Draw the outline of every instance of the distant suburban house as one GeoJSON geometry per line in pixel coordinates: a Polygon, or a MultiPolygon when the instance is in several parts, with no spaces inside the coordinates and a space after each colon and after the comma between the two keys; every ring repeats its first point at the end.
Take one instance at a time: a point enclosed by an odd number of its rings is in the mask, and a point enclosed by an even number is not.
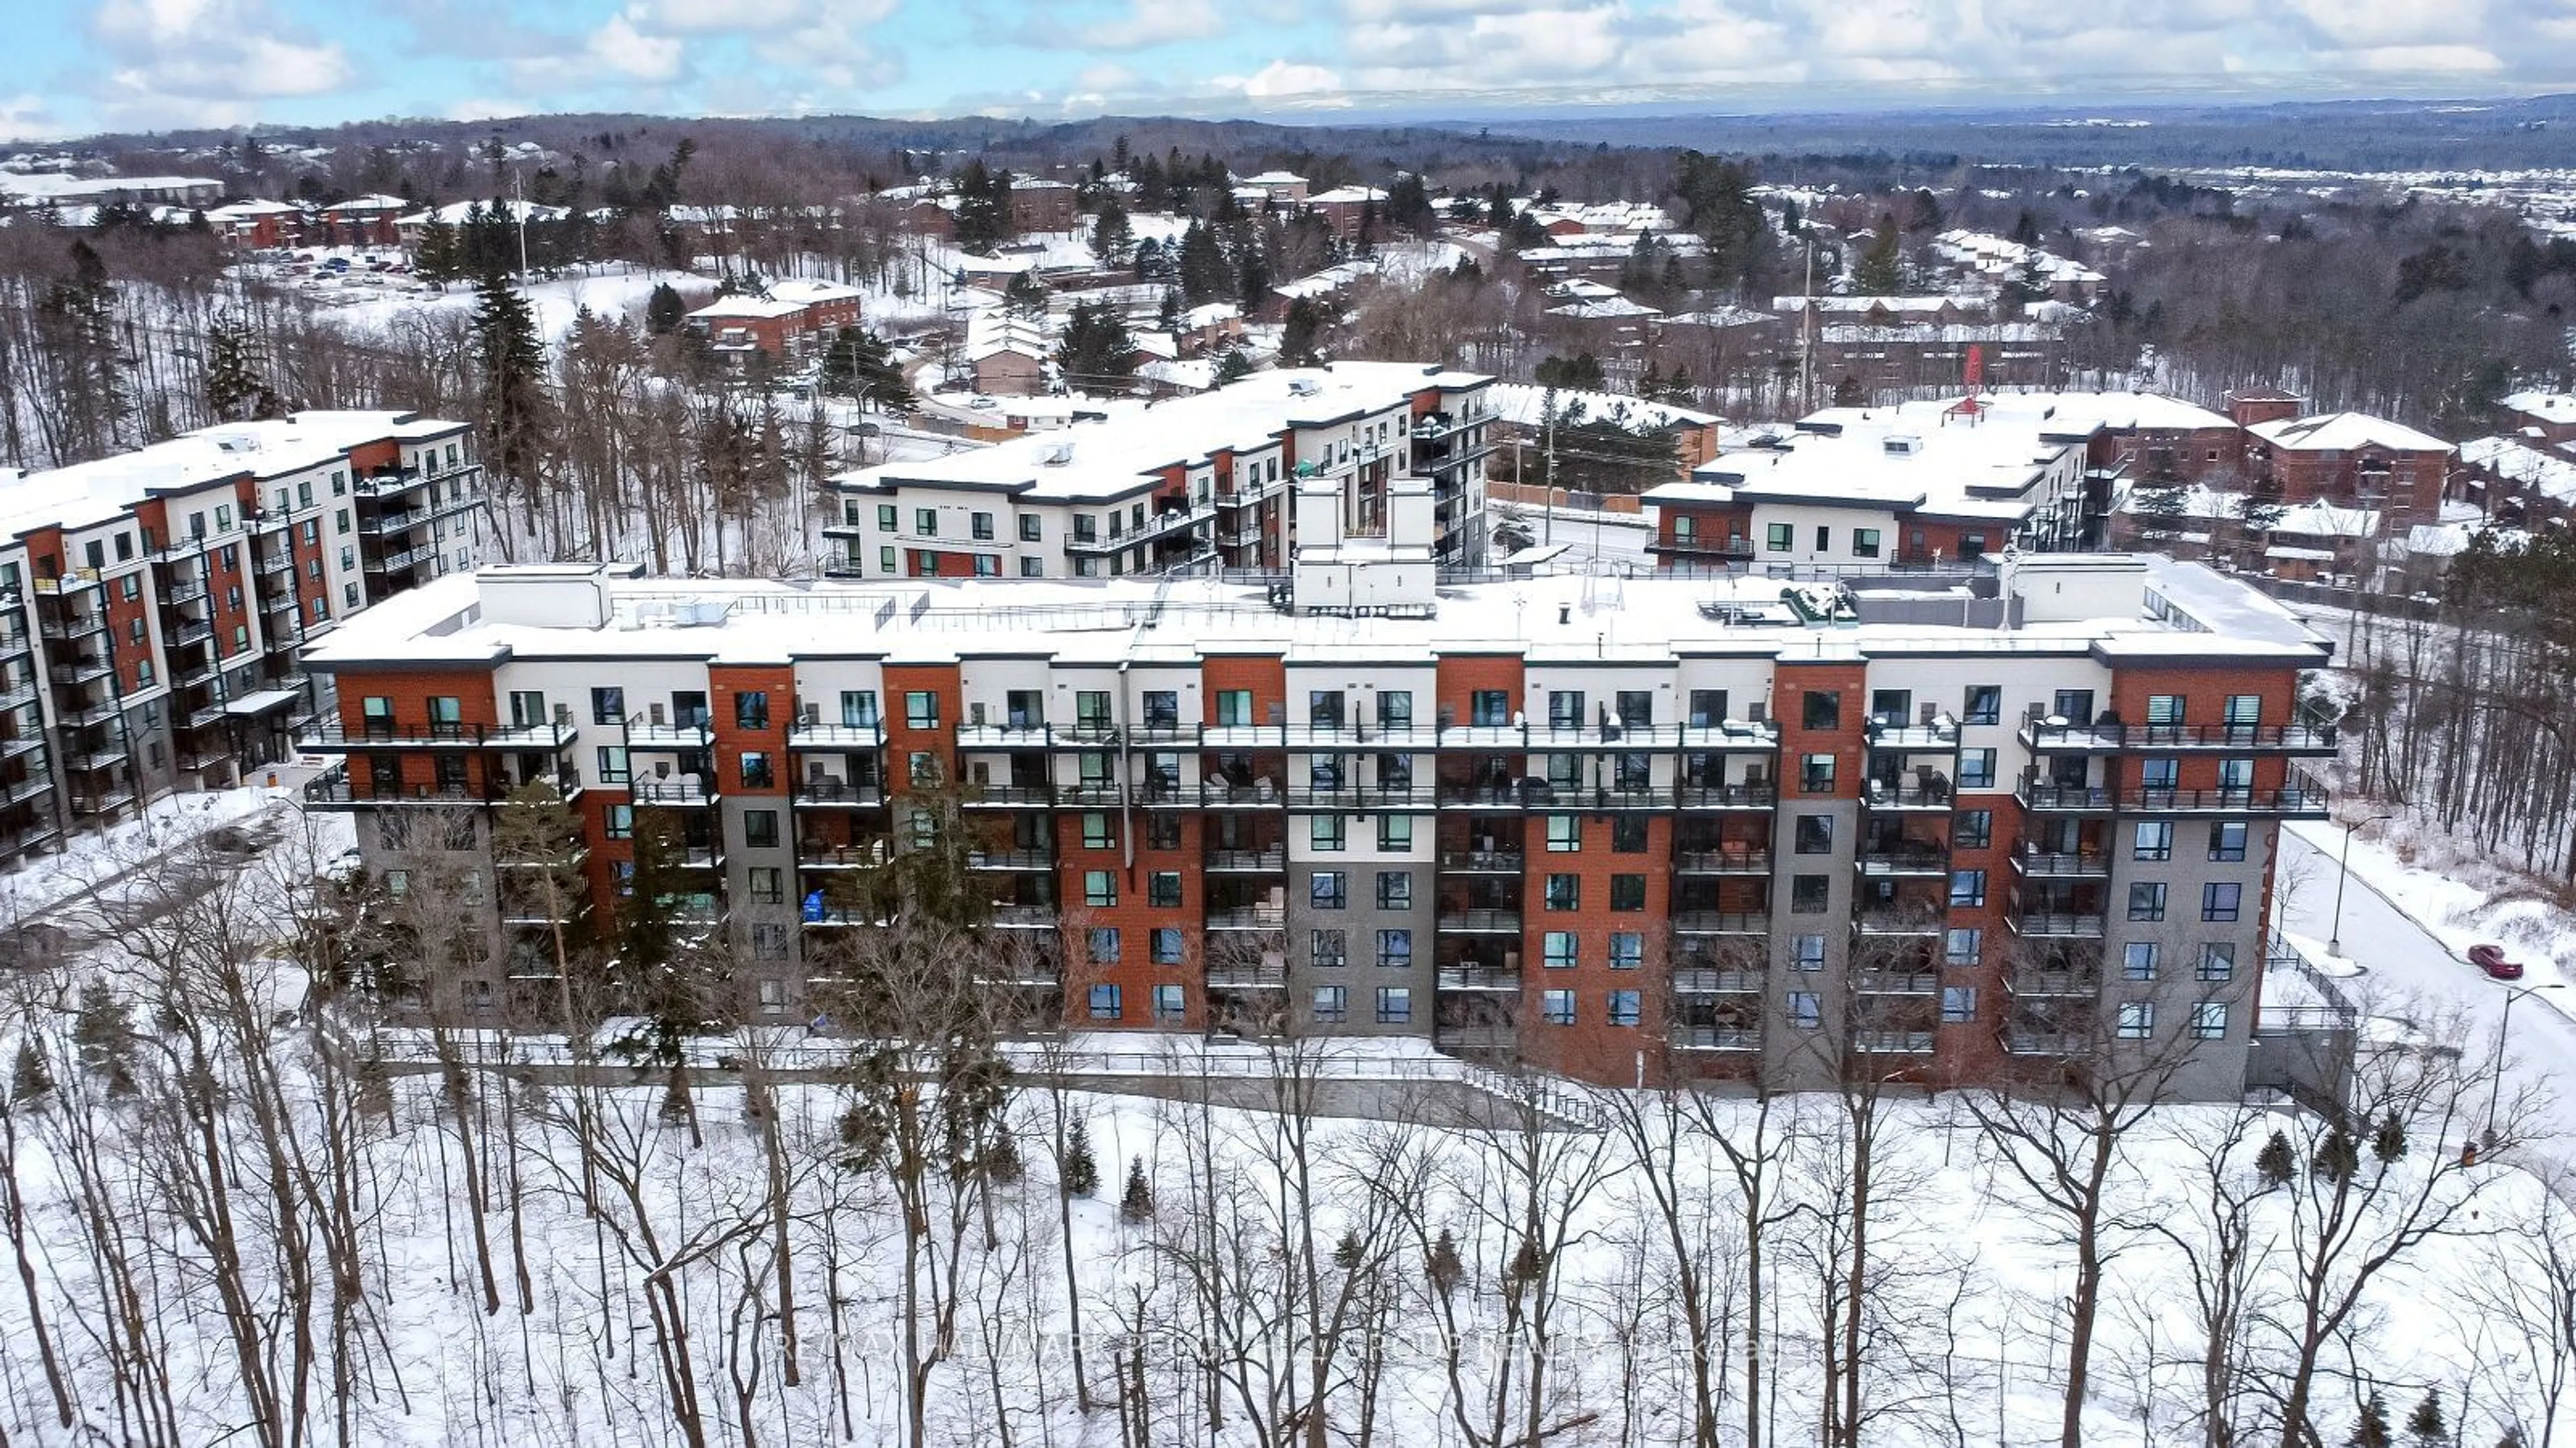
{"type": "Polygon", "coordinates": [[[992,308],[977,313],[969,322],[965,358],[972,370],[974,391],[990,395],[1029,395],[1045,391],[1045,366],[1049,351],[1046,326],[1042,321],[992,308]]]}

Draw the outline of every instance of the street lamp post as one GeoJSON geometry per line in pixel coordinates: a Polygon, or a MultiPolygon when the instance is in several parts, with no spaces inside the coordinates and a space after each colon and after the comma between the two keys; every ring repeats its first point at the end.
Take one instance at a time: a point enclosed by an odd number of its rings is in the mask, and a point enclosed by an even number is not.
{"type": "Polygon", "coordinates": [[[2521,998],[2541,992],[2567,989],[2563,984],[2549,983],[2508,990],[2499,1023],[2495,1063],[2492,1071],[2489,1109],[2485,1133],[2486,1139],[2491,1146],[2497,1138],[2496,1119],[2500,1101],[2500,1090],[2510,1017],[2513,1006],[2521,998]]]}
{"type": "Polygon", "coordinates": [[[2395,814],[2381,814],[2364,820],[2345,824],[2346,834],[2339,857],[2339,873],[2329,941],[2329,954],[2338,957],[2342,955],[2340,947],[2340,919],[2346,885],[2348,881],[2349,851],[2353,836],[2362,825],[2376,823],[2396,818],[2395,814]]]}

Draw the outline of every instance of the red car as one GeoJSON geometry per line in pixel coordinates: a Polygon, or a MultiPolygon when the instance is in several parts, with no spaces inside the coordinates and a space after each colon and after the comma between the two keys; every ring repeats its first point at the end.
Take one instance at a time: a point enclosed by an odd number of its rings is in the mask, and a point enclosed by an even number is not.
{"type": "Polygon", "coordinates": [[[2491,978],[2502,981],[2520,980],[2525,972],[2521,964],[2506,957],[2501,947],[2493,944],[2479,944],[2468,951],[2468,960],[2491,978]]]}

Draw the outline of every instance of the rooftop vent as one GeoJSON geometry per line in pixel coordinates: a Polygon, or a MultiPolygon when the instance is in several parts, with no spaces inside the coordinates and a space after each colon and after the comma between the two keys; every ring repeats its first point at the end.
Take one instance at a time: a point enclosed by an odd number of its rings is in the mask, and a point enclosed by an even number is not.
{"type": "Polygon", "coordinates": [[[1074,445],[1070,442],[1059,442],[1047,448],[1043,456],[1043,461],[1046,466],[1057,467],[1068,465],[1072,460],[1074,453],[1074,445]]]}
{"type": "Polygon", "coordinates": [[[1294,379],[1289,382],[1288,391],[1292,396],[1311,397],[1319,395],[1319,385],[1311,379],[1294,379]]]}
{"type": "Polygon", "coordinates": [[[1893,434],[1883,439],[1883,451],[1888,456],[1907,457],[1919,454],[1923,449],[1922,438],[1909,434],[1893,434]]]}

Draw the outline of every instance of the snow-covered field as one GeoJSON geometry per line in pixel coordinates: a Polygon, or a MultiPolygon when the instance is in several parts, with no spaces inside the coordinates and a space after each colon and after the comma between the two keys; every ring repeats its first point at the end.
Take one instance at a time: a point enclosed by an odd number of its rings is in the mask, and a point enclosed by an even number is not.
{"type": "MultiPolygon", "coordinates": [[[[712,280],[681,271],[640,267],[625,263],[605,263],[573,275],[532,282],[521,289],[533,307],[540,336],[559,342],[583,308],[607,317],[640,316],[655,285],[668,282],[695,296],[713,292],[712,280]]],[[[471,316],[476,304],[472,286],[454,282],[439,294],[388,292],[370,294],[352,287],[348,297],[327,297],[325,316],[354,333],[381,333],[412,317],[450,313],[459,317],[471,316]]]]}

